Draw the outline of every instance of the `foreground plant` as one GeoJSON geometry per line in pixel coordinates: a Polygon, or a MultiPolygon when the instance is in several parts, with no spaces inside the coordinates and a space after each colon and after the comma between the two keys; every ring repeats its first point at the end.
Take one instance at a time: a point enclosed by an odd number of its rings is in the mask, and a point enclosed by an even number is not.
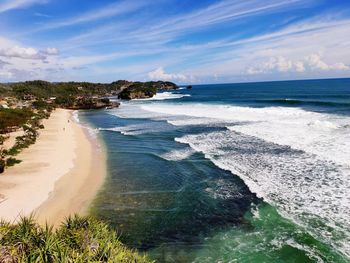
{"type": "Polygon", "coordinates": [[[124,246],[119,240],[115,232],[109,229],[108,225],[95,219],[86,217],[81,217],[76,215],[67,218],[58,229],[54,230],[52,226],[47,225],[43,226],[38,225],[32,217],[22,217],[17,224],[12,224],[5,222],[0,222],[0,262],[12,263],[19,262],[82,262],[121,262],[125,263],[132,262],[152,262],[142,255],[124,246]]]}

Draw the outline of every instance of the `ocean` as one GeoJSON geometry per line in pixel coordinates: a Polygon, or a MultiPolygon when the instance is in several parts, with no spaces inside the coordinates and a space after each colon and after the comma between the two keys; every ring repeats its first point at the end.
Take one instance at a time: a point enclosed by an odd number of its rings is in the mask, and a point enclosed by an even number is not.
{"type": "Polygon", "coordinates": [[[143,251],[159,262],[350,262],[350,79],[291,81],[237,84],[195,85],[191,90],[183,88],[179,90],[161,92],[151,99],[123,102],[119,109],[111,110],[79,112],[79,120],[89,126],[92,133],[104,142],[108,158],[108,178],[92,205],[90,213],[112,225],[126,244],[143,251]]]}

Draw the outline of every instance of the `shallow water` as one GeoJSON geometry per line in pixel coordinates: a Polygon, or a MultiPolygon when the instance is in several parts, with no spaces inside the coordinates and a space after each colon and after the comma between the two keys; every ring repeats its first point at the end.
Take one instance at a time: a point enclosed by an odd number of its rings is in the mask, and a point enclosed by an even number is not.
{"type": "Polygon", "coordinates": [[[350,135],[350,80],[329,80],[325,81],[308,81],[194,86],[193,90],[183,90],[162,93],[152,100],[125,102],[120,109],[105,111],[80,113],[80,118],[91,125],[107,145],[109,175],[103,188],[94,202],[91,213],[111,223],[128,245],[141,249],[160,262],[349,262],[350,252],[350,196],[349,191],[350,135]]]}

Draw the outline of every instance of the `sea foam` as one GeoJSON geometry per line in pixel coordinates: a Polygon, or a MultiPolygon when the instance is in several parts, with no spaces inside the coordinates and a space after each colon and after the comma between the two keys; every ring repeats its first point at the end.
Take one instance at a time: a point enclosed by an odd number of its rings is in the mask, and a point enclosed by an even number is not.
{"type": "Polygon", "coordinates": [[[189,145],[195,150],[201,152],[217,166],[241,177],[252,191],[265,200],[277,207],[281,214],[306,227],[312,233],[350,257],[350,224],[348,220],[350,216],[350,195],[348,190],[350,186],[350,120],[345,116],[307,111],[299,108],[274,107],[254,108],[225,105],[176,103],[170,104],[139,105],[136,115],[142,113],[144,117],[155,118],[167,119],[168,123],[178,126],[195,125],[212,126],[218,124],[223,125],[229,130],[181,136],[175,140],[189,145]],[[320,225],[316,231],[314,224],[320,225]]]}
{"type": "Polygon", "coordinates": [[[177,99],[185,97],[188,97],[192,95],[186,94],[181,94],[170,92],[162,92],[157,94],[151,98],[142,99],[138,99],[138,101],[145,101],[160,100],[164,100],[177,99]]]}

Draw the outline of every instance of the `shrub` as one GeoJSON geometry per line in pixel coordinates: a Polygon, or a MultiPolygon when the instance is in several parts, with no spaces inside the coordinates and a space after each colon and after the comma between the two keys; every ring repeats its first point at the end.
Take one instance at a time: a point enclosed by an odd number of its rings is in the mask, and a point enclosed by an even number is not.
{"type": "Polygon", "coordinates": [[[115,232],[109,229],[109,227],[104,223],[92,218],[82,217],[76,215],[67,218],[57,230],[53,230],[53,227],[48,225],[40,226],[34,221],[33,217],[26,218],[24,217],[16,224],[11,224],[4,222],[0,222],[0,262],[93,262],[131,262],[135,263],[139,262],[143,263],[152,262],[144,256],[124,246],[118,239],[115,232]]]}
{"type": "Polygon", "coordinates": [[[1,159],[0,160],[0,173],[3,173],[4,172],[6,163],[5,160],[1,159]]]}
{"type": "Polygon", "coordinates": [[[44,110],[52,111],[53,106],[52,105],[52,104],[45,102],[47,101],[41,100],[36,101],[32,102],[32,107],[36,108],[35,109],[43,111],[44,110]]]}
{"type": "Polygon", "coordinates": [[[13,147],[8,150],[4,150],[4,152],[6,155],[10,155],[12,156],[17,155],[20,151],[21,148],[16,146],[13,147]]]}
{"type": "Polygon", "coordinates": [[[10,157],[6,159],[6,166],[11,167],[9,166],[14,166],[14,165],[19,163],[22,161],[12,157],[10,157]]]}

